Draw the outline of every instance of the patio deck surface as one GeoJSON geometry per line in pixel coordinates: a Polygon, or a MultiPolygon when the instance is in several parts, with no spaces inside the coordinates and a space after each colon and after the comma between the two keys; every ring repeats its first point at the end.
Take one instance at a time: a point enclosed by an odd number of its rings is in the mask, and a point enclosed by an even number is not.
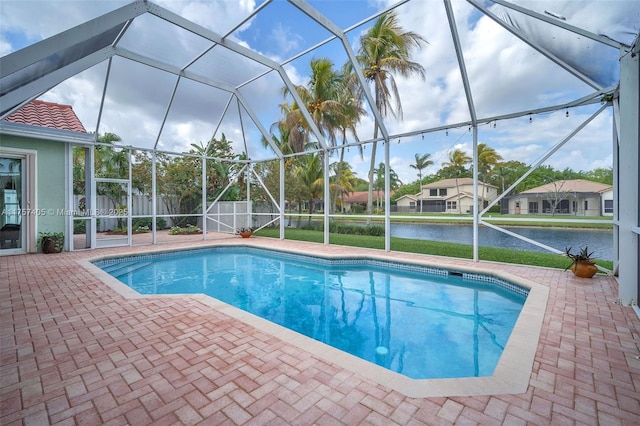
{"type": "MultiPolygon", "coordinates": [[[[79,261],[106,255],[227,243],[236,237],[222,236],[216,239],[182,238],[180,243],[115,248],[46,255],[0,256],[0,425],[91,424],[256,424],[383,424],[445,424],[518,425],[533,424],[640,425],[640,321],[632,308],[616,305],[617,285],[612,277],[600,276],[587,281],[560,270],[481,262],[482,266],[502,270],[549,287],[549,298],[528,389],[522,394],[460,397],[410,398],[331,362],[327,361],[223,313],[194,297],[125,298],[80,265],[79,261]]],[[[250,244],[353,255],[358,249],[252,237],[250,244]]],[[[426,259],[446,266],[474,264],[469,261],[391,252],[389,258],[426,259]]]]}

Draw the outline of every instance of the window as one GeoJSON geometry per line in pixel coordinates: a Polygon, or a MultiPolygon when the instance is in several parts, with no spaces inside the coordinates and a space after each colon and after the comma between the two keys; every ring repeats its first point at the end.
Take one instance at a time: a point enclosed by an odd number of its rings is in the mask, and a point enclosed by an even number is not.
{"type": "Polygon", "coordinates": [[[588,200],[585,200],[584,203],[584,211],[586,215],[588,211],[588,200]]]}
{"type": "Polygon", "coordinates": [[[456,210],[457,208],[457,201],[447,201],[447,210],[456,210]]]}
{"type": "Polygon", "coordinates": [[[409,204],[410,209],[415,209],[416,203],[415,201],[410,201],[409,204]]]}
{"type": "Polygon", "coordinates": [[[531,214],[535,214],[539,213],[539,206],[538,202],[529,202],[529,213],[531,214]]]}
{"type": "Polygon", "coordinates": [[[439,191],[439,195],[442,196],[446,196],[447,194],[447,189],[445,188],[441,188],[439,191]]]}
{"type": "Polygon", "coordinates": [[[439,195],[437,193],[437,189],[430,189],[430,191],[429,195],[431,196],[435,196],[439,195]]]}
{"type": "Polygon", "coordinates": [[[614,211],[613,200],[604,200],[604,213],[607,213],[612,214],[614,211]]]}

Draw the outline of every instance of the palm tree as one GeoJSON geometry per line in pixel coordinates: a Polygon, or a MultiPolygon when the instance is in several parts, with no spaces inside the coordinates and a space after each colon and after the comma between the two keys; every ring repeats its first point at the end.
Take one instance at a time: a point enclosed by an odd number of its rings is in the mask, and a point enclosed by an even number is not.
{"type": "Polygon", "coordinates": [[[461,214],[460,201],[460,195],[458,182],[458,178],[465,170],[465,166],[472,161],[472,158],[468,156],[465,152],[459,149],[455,149],[454,151],[450,151],[449,156],[449,161],[442,164],[442,166],[450,169],[455,178],[456,187],[456,191],[458,195],[457,206],[459,215],[461,214]]]}
{"type": "Polygon", "coordinates": [[[502,158],[495,150],[484,143],[480,143],[478,146],[478,174],[483,182],[481,199],[484,201],[485,191],[485,185],[494,168],[502,158]]]}
{"type": "Polygon", "coordinates": [[[335,200],[334,211],[337,210],[338,200],[340,200],[340,205],[343,206],[342,198],[348,194],[354,192],[354,190],[356,179],[349,163],[340,164],[340,162],[336,162],[331,165],[331,168],[336,172],[330,184],[330,191],[333,196],[332,199],[335,200]]]}
{"type": "MultiPolygon", "coordinates": [[[[311,74],[310,79],[306,86],[296,86],[296,92],[304,103],[320,133],[326,138],[333,147],[336,143],[336,136],[340,129],[342,123],[341,119],[345,114],[345,107],[338,101],[342,86],[342,76],[333,67],[333,63],[327,58],[314,59],[310,61],[311,74]]],[[[284,103],[280,105],[284,117],[280,124],[290,132],[288,139],[295,152],[303,152],[306,145],[310,139],[310,127],[304,118],[298,104],[295,101],[291,103],[284,103]]],[[[284,97],[288,96],[290,92],[288,87],[283,87],[284,97]]]]}
{"type": "MultiPolygon", "coordinates": [[[[432,165],[433,165],[433,161],[429,159],[430,155],[428,152],[420,156],[417,152],[415,155],[415,164],[410,164],[410,167],[418,170],[420,191],[420,194],[422,194],[422,170],[432,165]]],[[[422,213],[422,198],[420,198],[420,213],[422,213]]]]}
{"type": "MultiPolygon", "coordinates": [[[[374,186],[379,195],[376,198],[378,209],[380,206],[380,198],[379,194],[381,190],[384,191],[385,185],[385,163],[379,163],[379,166],[375,170],[375,177],[374,186]]],[[[390,190],[396,190],[403,184],[394,170],[390,168],[389,172],[390,190]]]]}
{"type": "Polygon", "coordinates": [[[322,162],[320,156],[316,154],[309,154],[301,157],[298,168],[296,170],[296,174],[304,185],[309,204],[309,224],[311,222],[315,200],[320,198],[323,192],[324,182],[323,177],[322,162]]]}
{"type": "MultiPolygon", "coordinates": [[[[359,140],[356,130],[356,124],[359,123],[361,117],[366,113],[363,107],[362,90],[354,73],[349,71],[345,63],[341,80],[342,88],[338,91],[339,102],[344,108],[343,113],[339,118],[338,124],[342,141],[339,160],[335,169],[336,180],[342,180],[341,175],[343,172],[343,165],[348,165],[344,160],[345,148],[344,146],[347,142],[347,132],[351,133],[357,143],[359,140]]],[[[334,192],[331,205],[331,213],[335,212],[337,203],[338,192],[334,192]]],[[[356,145],[362,159],[363,151],[362,145],[356,145]]],[[[350,169],[344,171],[353,175],[350,169]]]]}
{"type": "MultiPolygon", "coordinates": [[[[393,74],[398,73],[406,78],[417,73],[423,80],[425,71],[423,66],[410,60],[412,51],[427,42],[423,37],[413,32],[406,31],[400,26],[397,16],[394,12],[388,12],[379,17],[365,35],[361,37],[357,60],[362,69],[365,78],[373,84],[376,108],[384,118],[390,113],[398,119],[402,119],[402,108],[398,90],[393,74]]],[[[373,202],[373,191],[376,156],[377,139],[380,123],[375,123],[369,173],[368,213],[372,214],[373,202]]]]}

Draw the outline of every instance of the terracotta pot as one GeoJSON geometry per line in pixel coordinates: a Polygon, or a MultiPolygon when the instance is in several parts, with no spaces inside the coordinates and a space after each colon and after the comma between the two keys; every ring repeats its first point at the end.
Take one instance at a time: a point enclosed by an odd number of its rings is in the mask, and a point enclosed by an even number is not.
{"type": "Polygon", "coordinates": [[[242,232],[238,234],[243,238],[248,238],[252,236],[252,233],[250,232],[242,232]]]}
{"type": "Polygon", "coordinates": [[[64,238],[59,239],[56,237],[42,237],[42,252],[46,254],[54,253],[58,253],[62,251],[62,247],[64,238]]]}
{"type": "Polygon", "coordinates": [[[597,272],[597,268],[595,264],[590,262],[577,262],[572,265],[570,269],[577,276],[583,278],[590,278],[594,276],[597,272]]]}

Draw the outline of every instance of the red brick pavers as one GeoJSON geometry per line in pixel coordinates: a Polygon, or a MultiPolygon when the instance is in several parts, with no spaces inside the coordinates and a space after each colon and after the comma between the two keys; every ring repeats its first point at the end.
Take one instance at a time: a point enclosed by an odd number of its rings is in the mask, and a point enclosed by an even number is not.
{"type": "MultiPolygon", "coordinates": [[[[194,298],[173,297],[125,299],[77,264],[77,259],[169,247],[163,246],[108,249],[47,255],[0,256],[1,371],[0,425],[82,424],[226,424],[233,425],[304,424],[376,424],[445,425],[449,424],[514,425],[640,425],[640,322],[632,308],[616,305],[617,286],[613,278],[601,276],[585,282],[564,271],[485,263],[550,287],[550,296],[529,386],[525,394],[413,399],[361,377],[335,363],[329,363],[221,313],[194,298]]],[[[270,246],[282,245],[304,251],[318,250],[354,254],[353,248],[267,240],[270,246]]],[[[443,265],[471,262],[430,257],[443,265]]],[[[405,258],[428,257],[392,252],[388,256],[405,258]]],[[[177,247],[210,244],[204,241],[171,245],[177,247]]],[[[265,239],[252,238],[252,243],[258,244],[265,239]]]]}

